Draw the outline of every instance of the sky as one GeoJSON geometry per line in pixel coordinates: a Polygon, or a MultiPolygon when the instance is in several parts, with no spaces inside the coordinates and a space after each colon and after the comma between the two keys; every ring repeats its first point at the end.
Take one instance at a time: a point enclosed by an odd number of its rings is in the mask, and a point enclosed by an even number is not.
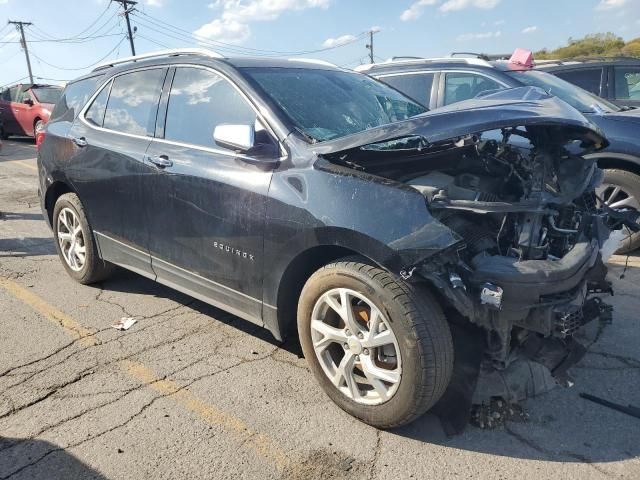
{"type": "MultiPolygon", "coordinates": [[[[640,36],[640,0],[139,0],[131,17],[132,25],[137,28],[134,38],[137,54],[165,48],[194,47],[212,48],[227,56],[260,55],[322,59],[349,68],[368,61],[368,31],[374,31],[374,54],[377,62],[393,56],[445,56],[454,51],[468,51],[488,53],[507,53],[517,47],[536,50],[546,47],[552,49],[566,44],[569,37],[578,38],[597,32],[612,32],[628,40],[640,36]]],[[[97,61],[131,55],[121,6],[106,0],[0,0],[0,87],[27,77],[26,61],[15,28],[5,22],[12,20],[32,22],[25,30],[34,74],[41,83],[61,83],[87,73],[97,61]]]]}

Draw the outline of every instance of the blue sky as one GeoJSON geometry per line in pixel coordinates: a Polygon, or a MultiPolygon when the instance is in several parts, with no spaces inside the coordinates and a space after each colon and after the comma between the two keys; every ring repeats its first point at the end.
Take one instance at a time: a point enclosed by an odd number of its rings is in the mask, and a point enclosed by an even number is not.
{"type": "MultiPolygon", "coordinates": [[[[628,40],[640,36],[640,0],[138,0],[137,11],[131,20],[138,29],[134,39],[139,54],[165,47],[214,46],[228,56],[251,53],[290,56],[304,51],[303,57],[321,58],[337,64],[352,67],[367,60],[366,31],[375,28],[374,52],[378,60],[397,55],[442,56],[454,51],[511,52],[516,46],[536,50],[544,47],[553,48],[564,45],[569,37],[581,37],[589,33],[610,31],[628,40]]],[[[34,22],[26,31],[32,58],[34,75],[45,79],[68,80],[85,73],[98,59],[130,55],[128,41],[124,39],[125,24],[117,5],[104,0],[0,0],[0,86],[26,76],[26,64],[14,28],[5,25],[8,19],[34,22]],[[50,39],[68,39],[62,42],[50,39]]]]}

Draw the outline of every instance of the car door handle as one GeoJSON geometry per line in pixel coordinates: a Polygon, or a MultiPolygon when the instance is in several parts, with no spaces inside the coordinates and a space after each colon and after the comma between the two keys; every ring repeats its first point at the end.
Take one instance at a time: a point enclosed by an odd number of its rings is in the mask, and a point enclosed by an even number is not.
{"type": "Polygon", "coordinates": [[[163,168],[170,167],[174,164],[173,163],[166,155],[160,155],[158,156],[147,156],[148,160],[159,168],[163,168]]]}
{"type": "Polygon", "coordinates": [[[88,145],[88,143],[85,137],[75,137],[74,136],[73,141],[76,145],[80,147],[84,147],[88,145]]]}

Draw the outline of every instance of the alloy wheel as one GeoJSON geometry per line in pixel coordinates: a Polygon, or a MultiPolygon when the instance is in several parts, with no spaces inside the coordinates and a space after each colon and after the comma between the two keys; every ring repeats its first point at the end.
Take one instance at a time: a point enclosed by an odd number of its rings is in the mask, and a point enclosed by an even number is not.
{"type": "Polygon", "coordinates": [[[81,271],[86,261],[86,247],[85,240],[78,216],[71,208],[64,208],[58,213],[57,224],[57,235],[60,248],[63,257],[68,266],[75,271],[81,271]]]}
{"type": "Polygon", "coordinates": [[[377,405],[385,402],[392,398],[399,386],[402,372],[400,351],[397,340],[387,319],[373,302],[358,292],[345,288],[335,288],[324,293],[314,305],[311,322],[311,334],[314,351],[324,372],[335,387],[350,399],[358,403],[369,405],[377,405]]]}

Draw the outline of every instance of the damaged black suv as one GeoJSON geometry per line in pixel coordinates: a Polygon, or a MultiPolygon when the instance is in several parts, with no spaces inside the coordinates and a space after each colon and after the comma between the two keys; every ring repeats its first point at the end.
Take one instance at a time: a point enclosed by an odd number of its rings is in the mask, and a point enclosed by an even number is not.
{"type": "Polygon", "coordinates": [[[268,328],[280,341],[296,327],[304,353],[323,390],[344,410],[372,425],[384,428],[407,424],[435,405],[449,388],[454,368],[454,332],[457,324],[484,332],[477,340],[483,365],[502,370],[521,352],[543,352],[549,370],[565,369],[568,357],[576,358],[572,336],[582,324],[609,311],[596,294],[610,290],[601,253],[611,230],[625,223],[636,226],[632,213],[602,210],[593,192],[603,175],[594,163],[580,156],[608,145],[601,132],[570,106],[534,87],[517,88],[433,112],[372,78],[315,61],[232,59],[201,51],[170,51],[106,64],[68,85],[50,120],[38,160],[42,207],[53,230],[62,264],[72,277],[85,285],[105,279],[119,265],[268,328]]]}

